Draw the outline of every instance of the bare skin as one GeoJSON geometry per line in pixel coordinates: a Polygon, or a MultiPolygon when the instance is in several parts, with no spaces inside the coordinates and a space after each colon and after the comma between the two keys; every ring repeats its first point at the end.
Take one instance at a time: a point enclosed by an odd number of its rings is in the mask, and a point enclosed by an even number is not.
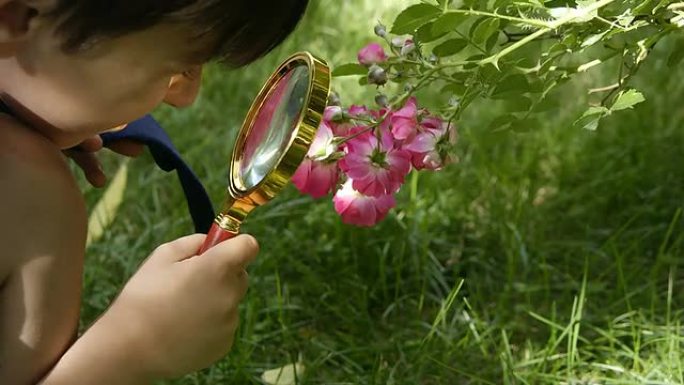
{"type": "MultiPolygon", "coordinates": [[[[247,289],[246,266],[254,259],[259,247],[251,236],[239,236],[197,256],[205,235],[193,235],[164,244],[154,251],[108,309],[78,340],[75,336],[79,312],[87,217],[84,201],[74,181],[62,151],[79,144],[86,150],[75,158],[94,185],[105,183],[93,155],[101,146],[95,135],[126,124],[164,102],[179,107],[190,105],[198,93],[201,77],[201,64],[192,62],[185,27],[177,25],[163,25],[102,42],[86,53],[69,55],[61,52],[53,21],[43,16],[52,7],[52,0],[0,0],[0,97],[20,116],[16,118],[0,113],[0,199],[3,203],[0,219],[0,325],[0,374],[3,384],[147,384],[157,379],[177,376],[208,366],[228,352],[232,344],[238,320],[237,308],[247,289]]],[[[140,147],[129,142],[119,150],[134,156],[140,147]]]]}

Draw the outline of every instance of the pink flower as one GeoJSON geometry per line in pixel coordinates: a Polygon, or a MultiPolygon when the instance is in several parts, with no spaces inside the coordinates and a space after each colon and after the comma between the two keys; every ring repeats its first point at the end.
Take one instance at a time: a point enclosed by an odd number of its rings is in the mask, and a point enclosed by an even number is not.
{"type": "Polygon", "coordinates": [[[305,159],[292,177],[292,182],[302,193],[306,193],[315,198],[319,198],[325,196],[336,187],[339,173],[338,167],[336,162],[329,159],[336,151],[336,146],[333,142],[334,137],[331,128],[323,121],[318,130],[305,159]]]}
{"type": "Polygon", "coordinates": [[[334,196],[333,201],[336,212],[340,214],[344,223],[361,226],[371,226],[384,219],[390,209],[396,205],[395,198],[391,195],[382,195],[374,197],[364,195],[354,189],[352,180],[348,180],[343,186],[334,196]]]}
{"type": "Polygon", "coordinates": [[[418,113],[417,105],[415,97],[409,98],[404,107],[394,112],[391,117],[392,133],[395,138],[399,140],[404,140],[412,138],[416,134],[418,126],[418,121],[417,117],[418,113]]]}
{"type": "Polygon", "coordinates": [[[360,50],[358,54],[358,60],[360,64],[367,66],[384,62],[387,60],[387,56],[384,51],[383,47],[377,43],[370,43],[360,50]]]}
{"type": "Polygon", "coordinates": [[[392,111],[388,108],[383,107],[378,110],[372,110],[369,112],[371,117],[375,122],[379,122],[376,130],[379,130],[379,132],[391,132],[391,121],[392,111]]]}
{"type": "Polygon", "coordinates": [[[419,124],[419,128],[425,130],[440,130],[442,129],[443,121],[441,118],[434,116],[427,116],[421,120],[419,124]]]}
{"type": "Polygon", "coordinates": [[[411,153],[411,161],[413,166],[418,170],[425,169],[434,170],[438,170],[448,163],[449,159],[448,152],[448,147],[456,142],[456,132],[455,128],[438,118],[434,117],[425,118],[421,123],[419,133],[409,142],[405,142],[402,148],[411,153]]]}
{"type": "Polygon", "coordinates": [[[375,197],[394,193],[400,188],[411,167],[410,160],[411,156],[408,151],[395,148],[393,139],[388,130],[381,130],[379,140],[371,131],[348,141],[345,148],[346,155],[340,162],[340,167],[352,180],[353,188],[363,194],[375,197]]]}

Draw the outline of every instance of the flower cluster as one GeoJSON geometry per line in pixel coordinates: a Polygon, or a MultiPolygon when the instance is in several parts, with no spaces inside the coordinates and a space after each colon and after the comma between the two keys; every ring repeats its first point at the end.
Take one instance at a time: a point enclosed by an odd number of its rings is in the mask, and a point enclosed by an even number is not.
{"type": "MultiPolygon", "coordinates": [[[[380,108],[374,110],[366,106],[354,105],[348,108],[333,105],[326,108],[324,116],[312,145],[304,161],[293,176],[293,183],[302,192],[318,198],[334,193],[333,201],[336,212],[340,214],[344,223],[362,226],[371,226],[381,221],[396,204],[395,195],[400,189],[411,170],[439,170],[450,161],[449,153],[456,140],[456,130],[453,125],[434,115],[424,108],[419,108],[415,97],[407,97],[397,109],[385,102],[379,102],[380,108]]],[[[380,44],[371,43],[358,53],[358,62],[369,68],[369,79],[379,85],[386,80],[384,72],[380,66],[388,58],[380,44]]]]}

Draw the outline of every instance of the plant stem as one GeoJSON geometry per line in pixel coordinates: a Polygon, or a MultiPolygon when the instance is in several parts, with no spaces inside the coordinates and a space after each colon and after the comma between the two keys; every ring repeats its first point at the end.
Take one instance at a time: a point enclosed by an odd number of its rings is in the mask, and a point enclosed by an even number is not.
{"type": "Polygon", "coordinates": [[[470,9],[453,9],[444,13],[450,14],[460,14],[468,16],[481,16],[488,17],[517,22],[525,24],[542,28],[549,28],[549,23],[541,20],[532,19],[528,19],[505,15],[496,13],[492,13],[483,11],[479,11],[470,9]]]}
{"type": "Polygon", "coordinates": [[[338,146],[347,142],[357,137],[370,131],[379,125],[377,124],[372,124],[374,125],[370,125],[365,129],[350,136],[346,137],[343,138],[336,142],[338,146]]]}
{"type": "Polygon", "coordinates": [[[585,8],[581,8],[577,12],[549,23],[545,23],[545,27],[531,34],[499,52],[496,54],[481,60],[478,65],[493,64],[498,68],[498,61],[505,56],[511,53],[530,42],[563,25],[574,21],[575,19],[583,17],[615,1],[616,0],[601,0],[585,8]]]}

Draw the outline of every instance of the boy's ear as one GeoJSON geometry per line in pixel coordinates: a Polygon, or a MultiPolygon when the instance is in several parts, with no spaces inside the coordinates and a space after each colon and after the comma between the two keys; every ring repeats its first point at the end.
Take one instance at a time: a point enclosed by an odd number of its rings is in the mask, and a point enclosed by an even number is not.
{"type": "Polygon", "coordinates": [[[0,0],[0,54],[5,53],[19,44],[24,41],[31,31],[33,23],[32,22],[37,16],[41,15],[54,4],[54,0],[0,0]]]}

